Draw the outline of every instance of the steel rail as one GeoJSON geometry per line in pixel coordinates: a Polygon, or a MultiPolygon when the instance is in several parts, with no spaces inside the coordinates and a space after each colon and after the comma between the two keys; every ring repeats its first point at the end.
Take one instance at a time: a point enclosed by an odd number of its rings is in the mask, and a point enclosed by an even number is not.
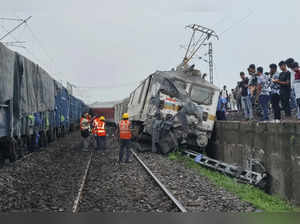
{"type": "Polygon", "coordinates": [[[91,151],[90,156],[85,170],[84,175],[82,179],[78,193],[73,205],[72,212],[73,213],[78,213],[78,212],[80,201],[82,197],[82,193],[85,185],[88,173],[92,159],[93,155],[93,151],[92,153],[91,151]]]}
{"type": "Polygon", "coordinates": [[[133,150],[130,150],[131,152],[138,161],[144,168],[148,173],[155,181],[164,192],[173,202],[176,206],[181,212],[185,213],[188,211],[185,208],[173,195],[159,180],[147,166],[138,156],[133,150]]]}

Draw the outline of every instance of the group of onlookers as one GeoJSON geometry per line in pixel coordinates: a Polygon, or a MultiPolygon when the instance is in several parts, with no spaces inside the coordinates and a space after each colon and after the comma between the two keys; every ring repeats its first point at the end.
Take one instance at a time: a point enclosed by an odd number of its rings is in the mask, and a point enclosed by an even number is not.
{"type": "Polygon", "coordinates": [[[263,67],[257,67],[252,63],[248,68],[248,78],[244,72],[240,73],[241,80],[238,84],[236,88],[231,90],[231,93],[228,93],[225,85],[221,92],[220,99],[224,98],[224,108],[234,110],[243,111],[246,120],[253,120],[257,116],[262,121],[266,121],[270,120],[270,112],[272,111],[274,115],[274,121],[279,123],[282,118],[282,111],[284,111],[284,118],[288,120],[292,118],[291,110],[295,109],[297,114],[297,118],[300,119],[300,73],[299,64],[294,59],[290,58],[285,61],[282,61],[277,64],[270,64],[269,71],[264,73],[263,67]]]}
{"type": "Polygon", "coordinates": [[[220,120],[226,120],[226,112],[229,111],[241,111],[241,102],[242,101],[238,100],[239,96],[238,91],[235,90],[237,89],[232,89],[231,92],[228,91],[226,86],[224,86],[220,93],[217,109],[217,119],[220,120]]]}

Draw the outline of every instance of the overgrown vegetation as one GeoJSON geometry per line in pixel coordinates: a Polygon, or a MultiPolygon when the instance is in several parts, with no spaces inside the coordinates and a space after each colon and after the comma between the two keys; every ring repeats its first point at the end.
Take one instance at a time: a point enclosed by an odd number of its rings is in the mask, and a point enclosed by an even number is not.
{"type": "Polygon", "coordinates": [[[253,186],[239,183],[237,183],[235,179],[225,176],[222,174],[205,168],[195,162],[191,159],[187,157],[183,156],[178,152],[176,153],[172,153],[169,155],[169,159],[181,162],[188,168],[191,168],[199,172],[199,174],[207,177],[207,178],[218,186],[223,188],[230,192],[236,194],[240,199],[248,202],[255,206],[258,209],[260,209],[266,212],[287,212],[300,211],[297,209],[288,202],[283,200],[276,196],[269,195],[264,192],[253,186]]]}

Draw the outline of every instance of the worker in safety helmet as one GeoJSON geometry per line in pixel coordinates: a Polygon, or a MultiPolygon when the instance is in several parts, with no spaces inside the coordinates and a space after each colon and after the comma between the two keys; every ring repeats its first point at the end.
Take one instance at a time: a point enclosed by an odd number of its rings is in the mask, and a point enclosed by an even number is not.
{"type": "Polygon", "coordinates": [[[125,163],[129,163],[130,151],[129,149],[131,141],[132,135],[130,128],[131,123],[130,122],[128,113],[124,113],[122,117],[122,119],[119,124],[119,128],[120,144],[119,163],[121,163],[123,159],[124,152],[126,149],[126,156],[125,163]]]}
{"type": "Polygon", "coordinates": [[[106,117],[102,116],[95,119],[94,118],[93,124],[94,130],[93,132],[96,138],[97,146],[97,151],[102,151],[104,152],[106,148],[106,139],[105,118],[106,117]]]}
{"type": "Polygon", "coordinates": [[[89,138],[90,132],[90,124],[89,115],[88,113],[84,113],[82,117],[80,119],[80,128],[81,132],[82,140],[83,151],[88,151],[89,138]]]}

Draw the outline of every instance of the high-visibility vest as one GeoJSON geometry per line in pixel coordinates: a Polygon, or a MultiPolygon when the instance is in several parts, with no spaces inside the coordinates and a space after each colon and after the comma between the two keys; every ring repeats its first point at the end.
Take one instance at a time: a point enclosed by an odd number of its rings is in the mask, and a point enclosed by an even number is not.
{"type": "Polygon", "coordinates": [[[28,116],[29,120],[29,126],[32,126],[30,127],[34,126],[35,121],[35,117],[32,115],[30,115],[28,116]]]}
{"type": "Polygon", "coordinates": [[[82,117],[81,116],[80,123],[80,130],[85,130],[89,129],[89,119],[82,117]]]}
{"type": "Polygon", "coordinates": [[[95,119],[93,123],[94,125],[94,134],[98,135],[99,136],[106,136],[105,123],[106,122],[99,120],[101,119],[96,118],[98,119],[95,119]]]}
{"type": "Polygon", "coordinates": [[[46,127],[49,128],[50,127],[50,123],[48,118],[46,118],[46,127]]]}
{"type": "Polygon", "coordinates": [[[132,136],[130,128],[130,122],[127,120],[124,120],[120,121],[119,125],[120,135],[120,139],[127,139],[127,140],[132,138],[132,136]]]}

